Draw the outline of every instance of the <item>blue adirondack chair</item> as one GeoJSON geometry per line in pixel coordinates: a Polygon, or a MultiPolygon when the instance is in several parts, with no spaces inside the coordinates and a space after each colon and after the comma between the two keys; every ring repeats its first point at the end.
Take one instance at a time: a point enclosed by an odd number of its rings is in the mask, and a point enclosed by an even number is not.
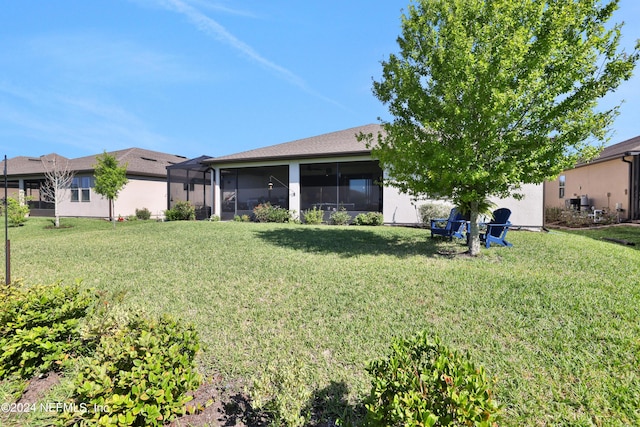
{"type": "Polygon", "coordinates": [[[480,236],[481,241],[485,243],[486,248],[490,248],[491,243],[503,246],[510,247],[513,245],[505,240],[508,230],[511,225],[509,218],[511,214],[510,210],[506,208],[501,208],[496,210],[492,214],[493,218],[490,222],[486,224],[486,233],[481,233],[480,236]]]}
{"type": "Polygon", "coordinates": [[[454,237],[462,239],[466,228],[466,222],[461,213],[456,208],[452,208],[448,218],[443,218],[431,219],[430,229],[432,238],[436,235],[448,237],[450,241],[454,237]],[[444,227],[440,226],[445,223],[444,227]]]}

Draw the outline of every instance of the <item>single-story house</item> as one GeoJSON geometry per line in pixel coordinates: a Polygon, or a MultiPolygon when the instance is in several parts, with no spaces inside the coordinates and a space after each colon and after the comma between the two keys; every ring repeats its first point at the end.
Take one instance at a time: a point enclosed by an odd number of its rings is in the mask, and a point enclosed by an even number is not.
{"type": "Polygon", "coordinates": [[[630,139],[604,148],[598,157],[591,162],[578,164],[572,169],[564,171],[556,180],[545,182],[544,204],[546,208],[559,207],[559,208],[594,209],[616,212],[621,220],[640,220],[640,135],[630,139]]]}
{"type": "MultiPolygon", "coordinates": [[[[360,133],[377,133],[383,129],[378,123],[363,126],[219,157],[196,160],[192,165],[200,182],[207,182],[206,176],[201,175],[204,170],[213,170],[213,188],[211,199],[215,201],[212,212],[223,220],[233,219],[237,215],[251,214],[254,207],[263,202],[268,202],[300,213],[315,206],[325,211],[325,219],[336,209],[344,208],[353,216],[371,211],[383,213],[385,224],[415,224],[420,222],[418,206],[427,201],[418,201],[392,187],[379,185],[385,173],[364,142],[358,141],[356,136],[360,133]]],[[[523,185],[522,191],[525,197],[521,201],[513,198],[494,200],[499,207],[507,207],[512,210],[511,223],[525,227],[541,227],[543,223],[543,185],[523,185]]],[[[170,190],[171,198],[175,200],[174,190],[170,190]]],[[[183,166],[177,165],[168,169],[175,169],[183,166]]]]}
{"type": "MultiPolygon", "coordinates": [[[[66,168],[74,173],[73,182],[59,206],[59,215],[69,217],[89,217],[106,218],[112,215],[124,217],[135,214],[136,209],[148,208],[154,217],[162,217],[168,203],[167,190],[167,167],[185,161],[186,157],[137,148],[129,148],[108,153],[117,159],[120,165],[127,164],[127,177],[129,181],[121,191],[115,202],[115,212],[109,212],[109,204],[107,199],[95,193],[94,188],[95,182],[94,175],[98,154],[84,157],[70,159],[56,154],[49,154],[38,157],[18,156],[7,160],[7,177],[10,196],[27,202],[31,210],[31,216],[54,216],[54,204],[45,200],[41,191],[46,181],[45,174],[46,170],[51,170],[54,159],[58,170],[66,168]]],[[[0,165],[4,171],[4,160],[0,165]]]]}

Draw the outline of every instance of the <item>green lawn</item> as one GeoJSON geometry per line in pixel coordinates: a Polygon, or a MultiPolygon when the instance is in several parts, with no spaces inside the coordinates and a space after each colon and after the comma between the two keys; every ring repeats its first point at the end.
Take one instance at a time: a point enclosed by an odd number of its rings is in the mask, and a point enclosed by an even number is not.
{"type": "MultiPolygon", "coordinates": [[[[208,375],[217,372],[237,382],[259,374],[268,363],[282,364],[291,359],[301,360],[309,367],[316,398],[329,390],[344,392],[352,404],[365,395],[370,385],[364,367],[368,360],[384,356],[393,335],[410,335],[424,328],[439,334],[446,344],[466,351],[496,379],[496,396],[506,407],[505,425],[639,425],[640,419],[640,252],[637,247],[617,245],[592,236],[554,231],[550,233],[509,232],[514,247],[485,249],[478,258],[441,256],[438,251],[465,248],[429,238],[426,230],[389,227],[347,227],[208,222],[139,222],[111,224],[95,220],[63,220],[73,227],[59,230],[44,229],[48,221],[32,217],[24,227],[11,228],[12,276],[30,283],[70,282],[81,277],[85,286],[112,291],[126,291],[126,304],[136,310],[175,315],[196,324],[204,345],[199,364],[208,375]]],[[[640,242],[640,228],[617,227],[617,237],[640,242]]]]}

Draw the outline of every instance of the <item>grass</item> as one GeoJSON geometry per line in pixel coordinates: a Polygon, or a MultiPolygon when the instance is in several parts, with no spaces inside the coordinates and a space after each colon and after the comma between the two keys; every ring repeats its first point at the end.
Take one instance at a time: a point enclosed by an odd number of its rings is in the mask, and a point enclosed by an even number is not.
{"type": "MultiPolygon", "coordinates": [[[[116,292],[127,291],[126,304],[135,310],[176,315],[195,324],[205,346],[198,363],[206,374],[218,372],[230,380],[247,381],[263,372],[267,365],[289,360],[300,360],[308,367],[315,399],[337,390],[354,405],[370,388],[364,367],[368,360],[385,356],[392,336],[406,336],[425,328],[438,334],[448,345],[466,351],[496,379],[496,396],[505,406],[505,425],[637,425],[640,421],[640,252],[635,248],[603,241],[588,231],[539,233],[510,232],[509,239],[515,247],[484,250],[478,258],[438,256],[438,252],[465,247],[429,237],[425,230],[387,227],[341,227],[223,222],[132,222],[116,224],[89,220],[63,220],[72,227],[58,230],[44,229],[49,221],[32,217],[24,227],[10,229],[13,278],[22,278],[27,284],[82,279],[85,286],[116,292]]],[[[618,238],[640,242],[640,228],[615,228],[618,238]]]]}

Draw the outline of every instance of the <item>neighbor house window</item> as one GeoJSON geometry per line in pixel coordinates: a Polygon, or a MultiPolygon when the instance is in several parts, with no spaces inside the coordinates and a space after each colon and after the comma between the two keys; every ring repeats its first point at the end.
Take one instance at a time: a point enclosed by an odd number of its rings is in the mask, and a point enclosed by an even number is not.
{"type": "Polygon", "coordinates": [[[90,189],[94,184],[93,177],[74,177],[72,181],[71,188],[71,202],[90,202],[90,189]]]}
{"type": "Polygon", "coordinates": [[[559,178],[559,198],[563,199],[565,196],[565,187],[566,179],[565,175],[560,175],[559,178]]]}

